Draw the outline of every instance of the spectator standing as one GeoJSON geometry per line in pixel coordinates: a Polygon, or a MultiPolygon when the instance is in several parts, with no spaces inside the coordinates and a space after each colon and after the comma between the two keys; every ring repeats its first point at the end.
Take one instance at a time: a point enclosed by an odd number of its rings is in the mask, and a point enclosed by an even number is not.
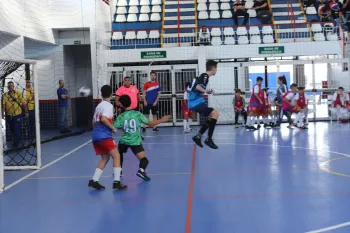
{"type": "Polygon", "coordinates": [[[21,123],[21,119],[23,114],[23,110],[22,109],[26,107],[25,101],[23,97],[21,92],[15,90],[14,88],[14,84],[12,81],[8,82],[8,92],[3,95],[2,100],[2,108],[4,112],[2,115],[3,118],[5,113],[5,118],[7,125],[9,125],[11,133],[13,137],[13,146],[15,149],[18,145],[20,141],[21,123]]]}
{"type": "Polygon", "coordinates": [[[271,16],[272,18],[272,13],[270,12],[268,4],[266,0],[257,0],[254,4],[252,9],[256,10],[257,14],[257,16],[262,22],[262,24],[270,24],[271,16]]]}
{"type": "Polygon", "coordinates": [[[70,95],[68,91],[64,87],[64,82],[65,81],[61,80],[59,82],[59,87],[57,90],[58,101],[59,119],[59,123],[60,133],[68,133],[72,132],[68,129],[67,125],[68,113],[68,99],[70,99],[70,95]]]}
{"type": "MultiPolygon", "coordinates": [[[[160,97],[161,89],[159,84],[156,80],[157,76],[156,72],[151,72],[150,75],[151,81],[146,82],[144,85],[143,91],[144,105],[144,116],[149,117],[150,112],[153,116],[153,120],[157,120],[158,118],[158,107],[157,105],[160,97]]],[[[157,127],[155,126],[154,125],[153,130],[155,132],[159,131],[157,127]]],[[[145,131],[145,128],[142,130],[145,131]]]]}
{"type": "MultiPolygon", "coordinates": [[[[136,111],[140,110],[138,109],[139,97],[140,99],[139,91],[136,86],[132,85],[131,86],[131,81],[130,77],[124,77],[124,79],[123,86],[117,89],[116,94],[116,102],[117,108],[121,108],[119,100],[120,96],[124,95],[128,95],[131,99],[131,106],[132,110],[136,110],[136,111]]],[[[124,112],[125,110],[126,109],[121,109],[121,112],[124,112]]]]}
{"type": "Polygon", "coordinates": [[[26,109],[25,107],[26,113],[26,119],[28,119],[29,125],[29,133],[31,136],[35,136],[35,111],[34,94],[34,90],[31,86],[30,80],[26,80],[26,88],[23,92],[23,96],[26,103],[26,109]]]}
{"type": "Polygon", "coordinates": [[[244,18],[243,25],[246,25],[248,22],[249,18],[249,14],[247,13],[247,9],[245,7],[245,2],[240,0],[237,0],[235,4],[234,5],[234,14],[233,16],[234,22],[236,26],[239,26],[238,22],[238,18],[239,16],[243,16],[244,18]]]}

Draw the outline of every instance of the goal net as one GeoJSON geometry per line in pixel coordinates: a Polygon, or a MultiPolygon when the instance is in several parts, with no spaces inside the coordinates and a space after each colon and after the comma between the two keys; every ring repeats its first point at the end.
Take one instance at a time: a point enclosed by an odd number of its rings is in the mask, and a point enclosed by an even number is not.
{"type": "Polygon", "coordinates": [[[0,133],[0,192],[5,190],[6,175],[5,171],[11,172],[11,170],[39,169],[41,165],[41,159],[39,111],[38,88],[35,69],[36,69],[36,62],[27,60],[12,60],[0,58],[0,81],[1,103],[0,107],[1,117],[1,125],[2,129],[0,133]]]}

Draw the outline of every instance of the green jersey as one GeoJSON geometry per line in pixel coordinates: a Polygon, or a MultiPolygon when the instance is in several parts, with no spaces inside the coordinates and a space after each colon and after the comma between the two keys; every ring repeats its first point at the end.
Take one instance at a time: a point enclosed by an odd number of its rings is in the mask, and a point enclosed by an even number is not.
{"type": "Polygon", "coordinates": [[[126,112],[120,114],[114,123],[114,127],[118,129],[118,128],[122,128],[123,132],[122,137],[121,135],[120,142],[121,144],[130,145],[141,145],[142,141],[140,133],[141,126],[144,122],[144,124],[148,123],[148,119],[140,112],[138,111],[130,110],[128,111],[124,111],[126,112]]]}

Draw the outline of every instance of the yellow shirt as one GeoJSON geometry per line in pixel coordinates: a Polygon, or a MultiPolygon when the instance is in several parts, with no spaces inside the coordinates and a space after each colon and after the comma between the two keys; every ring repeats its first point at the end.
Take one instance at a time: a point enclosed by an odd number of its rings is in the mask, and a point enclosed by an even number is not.
{"type": "Polygon", "coordinates": [[[18,91],[14,91],[14,93],[11,93],[11,96],[15,98],[17,100],[15,101],[12,99],[7,91],[3,96],[2,101],[3,109],[8,116],[16,116],[21,114],[22,113],[22,109],[20,105],[18,104],[22,104],[26,102],[25,101],[23,98],[22,93],[21,93],[18,91]],[[17,101],[18,103],[15,102],[17,101]]]}
{"type": "Polygon", "coordinates": [[[33,88],[29,88],[25,90],[24,91],[23,96],[27,104],[27,107],[29,111],[34,110],[34,105],[35,107],[34,100],[34,90],[33,88]]]}

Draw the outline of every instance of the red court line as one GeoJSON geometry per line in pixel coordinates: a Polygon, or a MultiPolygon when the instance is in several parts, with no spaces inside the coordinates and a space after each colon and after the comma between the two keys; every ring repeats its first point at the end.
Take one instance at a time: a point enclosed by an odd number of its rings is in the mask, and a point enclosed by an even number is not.
{"type": "Polygon", "coordinates": [[[188,196],[188,200],[186,218],[185,233],[189,233],[191,232],[191,228],[192,210],[193,197],[194,181],[195,164],[196,160],[196,145],[194,145],[192,156],[192,162],[190,179],[190,183],[188,196]]]}

